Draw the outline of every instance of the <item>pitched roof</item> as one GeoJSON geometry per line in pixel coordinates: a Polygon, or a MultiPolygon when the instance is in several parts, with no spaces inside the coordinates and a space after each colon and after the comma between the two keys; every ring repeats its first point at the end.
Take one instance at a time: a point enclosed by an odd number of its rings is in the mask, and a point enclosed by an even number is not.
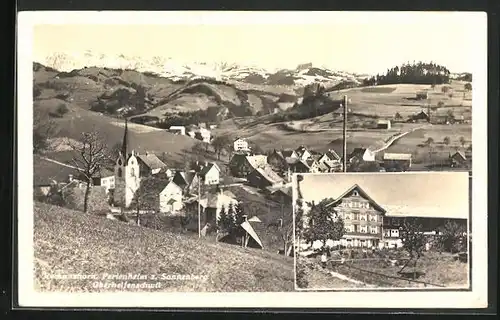
{"type": "Polygon", "coordinates": [[[259,216],[254,216],[250,218],[249,217],[248,222],[263,222],[257,217],[259,216]]]}
{"type": "Polygon", "coordinates": [[[412,156],[411,154],[401,153],[384,153],[383,159],[386,160],[411,160],[412,156]]]}
{"type": "MultiPolygon", "coordinates": [[[[409,216],[419,211],[421,215],[433,217],[467,218],[469,214],[469,172],[418,172],[396,173],[354,173],[340,174],[304,174],[300,183],[300,191],[305,201],[314,201],[318,202],[325,198],[338,198],[354,185],[358,185],[377,203],[387,211],[387,215],[391,215],[391,209],[398,209],[399,214],[405,214],[409,216]],[[432,210],[428,208],[437,208],[432,210]]],[[[298,191],[294,187],[294,192],[298,191]]]]}
{"type": "Polygon", "coordinates": [[[365,148],[354,148],[349,157],[351,158],[354,157],[358,156],[363,157],[363,156],[365,153],[367,149],[365,148]]]}
{"type": "Polygon", "coordinates": [[[285,150],[281,151],[281,154],[285,157],[291,157],[292,155],[295,151],[296,150],[285,150]]]}
{"type": "Polygon", "coordinates": [[[307,151],[308,151],[306,147],[302,146],[300,146],[294,151],[300,156],[301,156],[307,151]]]}
{"type": "Polygon", "coordinates": [[[203,166],[203,167],[200,172],[201,177],[202,176],[204,176],[213,168],[214,168],[220,172],[220,170],[216,164],[214,163],[208,163],[207,165],[203,166]]]}
{"type": "Polygon", "coordinates": [[[454,153],[450,154],[450,157],[453,157],[458,154],[463,160],[466,160],[466,158],[465,154],[461,151],[457,151],[454,153]]]}
{"type": "Polygon", "coordinates": [[[339,160],[341,159],[339,155],[334,151],[336,150],[330,149],[323,155],[325,155],[330,159],[335,160],[339,160]]]}
{"type": "Polygon", "coordinates": [[[263,245],[262,242],[255,231],[251,224],[247,221],[246,221],[242,223],[241,226],[263,249],[263,245]]]}
{"type": "Polygon", "coordinates": [[[166,166],[155,154],[151,153],[146,153],[148,154],[138,154],[137,156],[148,168],[152,170],[164,168],[166,166]]]}
{"type": "Polygon", "coordinates": [[[305,162],[309,167],[313,166],[314,163],[317,163],[317,161],[313,159],[308,159],[302,162],[305,162]]]}
{"type": "Polygon", "coordinates": [[[245,157],[248,163],[255,169],[260,167],[267,166],[267,156],[265,155],[254,155],[252,156],[247,156],[245,157]]]}
{"type": "Polygon", "coordinates": [[[230,204],[234,205],[239,202],[235,198],[235,196],[229,191],[227,190],[223,192],[211,193],[207,194],[206,196],[200,199],[200,205],[204,208],[215,208],[219,209],[223,207],[227,210],[230,204]]]}
{"type": "Polygon", "coordinates": [[[345,196],[349,194],[353,191],[356,190],[375,207],[380,211],[386,214],[386,210],[381,206],[373,199],[371,198],[369,194],[364,191],[358,184],[354,185],[348,189],[331,203],[327,206],[333,205],[337,203],[342,200],[345,196]]]}
{"type": "Polygon", "coordinates": [[[259,167],[254,170],[259,173],[262,177],[272,184],[277,184],[283,182],[283,180],[275,171],[274,172],[270,166],[266,166],[262,167],[259,167]]]}

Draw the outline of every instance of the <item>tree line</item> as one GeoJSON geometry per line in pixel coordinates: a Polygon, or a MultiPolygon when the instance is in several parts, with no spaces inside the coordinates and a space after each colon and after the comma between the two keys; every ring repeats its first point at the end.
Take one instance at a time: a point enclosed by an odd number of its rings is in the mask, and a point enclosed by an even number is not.
{"type": "Polygon", "coordinates": [[[385,74],[378,74],[374,77],[368,78],[363,81],[363,85],[370,86],[377,85],[406,83],[417,84],[424,84],[435,85],[449,83],[450,81],[450,71],[445,67],[432,62],[426,63],[420,61],[417,63],[413,62],[412,64],[408,63],[388,69],[385,74]]]}

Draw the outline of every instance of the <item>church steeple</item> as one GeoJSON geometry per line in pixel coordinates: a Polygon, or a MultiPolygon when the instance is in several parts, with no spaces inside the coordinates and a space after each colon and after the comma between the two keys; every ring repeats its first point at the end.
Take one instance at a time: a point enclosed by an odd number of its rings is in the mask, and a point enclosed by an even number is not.
{"type": "Polygon", "coordinates": [[[121,150],[123,157],[125,157],[125,161],[127,160],[128,156],[128,148],[129,144],[128,137],[128,119],[125,119],[125,127],[123,139],[121,150]]]}

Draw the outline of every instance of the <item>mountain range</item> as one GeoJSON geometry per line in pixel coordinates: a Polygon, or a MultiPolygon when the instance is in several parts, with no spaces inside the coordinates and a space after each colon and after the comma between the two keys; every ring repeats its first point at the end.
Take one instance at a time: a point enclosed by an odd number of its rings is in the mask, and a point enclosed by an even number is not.
{"type": "Polygon", "coordinates": [[[370,75],[360,75],[352,73],[332,70],[323,66],[315,66],[311,63],[305,63],[290,69],[269,69],[253,66],[248,66],[225,62],[181,62],[167,57],[155,56],[148,58],[136,56],[129,56],[121,54],[113,55],[93,52],[89,50],[84,52],[72,53],[54,53],[38,62],[46,66],[62,71],[69,72],[73,70],[88,67],[108,68],[112,69],[133,70],[141,72],[150,72],[174,81],[183,80],[191,80],[201,78],[210,78],[221,81],[237,81],[251,84],[301,86],[317,82],[322,83],[326,86],[331,86],[343,81],[358,83],[370,75]]]}

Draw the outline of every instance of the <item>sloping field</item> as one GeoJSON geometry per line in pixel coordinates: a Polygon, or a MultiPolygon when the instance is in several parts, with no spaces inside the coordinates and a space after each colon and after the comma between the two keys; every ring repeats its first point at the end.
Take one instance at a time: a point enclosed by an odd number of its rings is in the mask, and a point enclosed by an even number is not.
{"type": "Polygon", "coordinates": [[[463,149],[468,147],[472,140],[472,130],[471,125],[465,124],[455,124],[453,125],[434,125],[426,127],[424,130],[417,130],[406,135],[397,141],[386,150],[386,152],[393,153],[412,153],[416,162],[423,161],[427,161],[429,158],[429,148],[423,145],[428,138],[433,138],[431,159],[438,161],[447,159],[450,153],[454,152],[458,149],[463,151],[463,149]],[[448,145],[444,144],[444,138],[449,136],[450,140],[448,145]],[[462,136],[465,140],[465,145],[463,148],[460,140],[462,136]]]}
{"type": "Polygon", "coordinates": [[[293,291],[293,259],[254,249],[246,249],[221,243],[209,242],[186,236],[139,227],[121,222],[35,202],[34,217],[35,286],[37,290],[65,290],[83,292],[113,291],[113,288],[94,288],[92,284],[96,281],[103,283],[119,283],[124,280],[103,280],[105,274],[117,275],[138,274],[148,276],[148,280],[126,280],[130,283],[147,283],[159,287],[130,290],[165,291],[234,291],[293,291]],[[91,279],[50,279],[44,276],[55,274],[95,276],[97,280],[91,279]],[[198,275],[198,279],[178,279],[176,275],[198,275]]]}
{"type": "Polygon", "coordinates": [[[408,84],[385,85],[370,87],[355,88],[332,92],[328,95],[333,99],[340,99],[346,94],[351,101],[349,107],[353,112],[372,115],[377,115],[383,118],[392,118],[397,113],[405,118],[423,109],[426,110],[428,105],[433,106],[437,106],[438,102],[442,101],[445,106],[454,106],[454,111],[455,115],[459,115],[463,112],[470,112],[471,104],[471,93],[466,91],[464,97],[464,86],[465,82],[458,81],[454,81],[448,86],[452,88],[447,94],[441,92],[443,85],[437,85],[433,90],[430,85],[408,84]],[[421,91],[428,91],[429,100],[415,100],[416,93],[421,91]],[[451,92],[452,97],[448,96],[451,92]]]}
{"type": "MultiPolygon", "coordinates": [[[[107,144],[110,148],[116,144],[122,142],[124,130],[123,121],[96,113],[76,107],[61,119],[55,119],[61,129],[57,136],[73,138],[77,140],[81,138],[81,133],[92,130],[97,130],[105,140],[107,144]]],[[[183,150],[192,148],[196,140],[186,136],[172,134],[164,130],[142,125],[129,123],[129,142],[132,148],[139,152],[144,152],[146,151],[158,153],[166,152],[168,156],[174,160],[178,160],[184,152],[183,150]]]]}

